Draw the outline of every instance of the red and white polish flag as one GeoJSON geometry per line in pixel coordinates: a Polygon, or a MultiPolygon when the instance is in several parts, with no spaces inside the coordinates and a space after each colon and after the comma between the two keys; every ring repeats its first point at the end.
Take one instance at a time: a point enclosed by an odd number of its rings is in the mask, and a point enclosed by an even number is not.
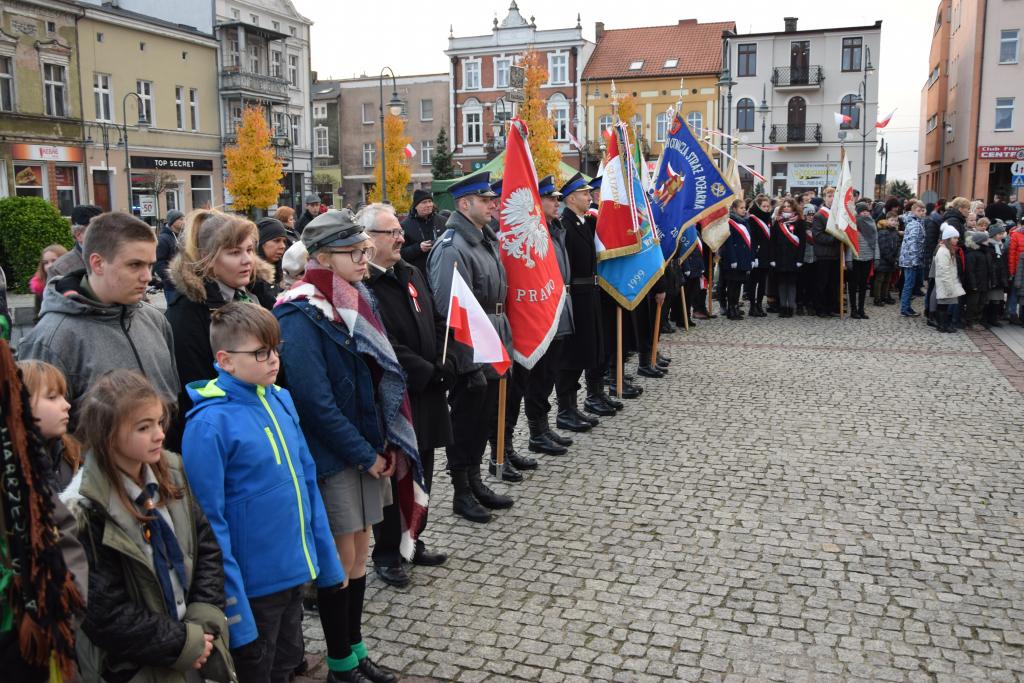
{"type": "Polygon", "coordinates": [[[416,154],[416,150],[410,143],[405,146],[403,153],[406,158],[409,159],[413,158],[416,154]]]}
{"type": "Polygon", "coordinates": [[[848,115],[843,114],[834,112],[834,119],[837,126],[841,126],[845,124],[849,124],[852,123],[852,117],[848,115]]]}
{"type": "Polygon", "coordinates": [[[455,340],[473,349],[473,362],[478,363],[489,363],[499,375],[503,375],[512,363],[496,330],[471,289],[462,277],[456,265],[453,275],[448,312],[448,326],[452,329],[455,340]]]}

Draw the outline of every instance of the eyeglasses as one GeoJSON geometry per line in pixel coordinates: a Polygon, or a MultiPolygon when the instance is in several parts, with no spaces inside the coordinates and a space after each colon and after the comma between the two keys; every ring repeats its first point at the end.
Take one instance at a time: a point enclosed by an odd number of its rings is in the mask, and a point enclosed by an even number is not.
{"type": "Polygon", "coordinates": [[[251,354],[257,362],[264,362],[270,359],[271,352],[277,356],[280,357],[284,342],[282,342],[273,348],[262,348],[255,350],[224,350],[229,353],[251,354]]]}
{"type": "Polygon", "coordinates": [[[389,235],[392,239],[397,239],[403,235],[403,230],[399,229],[394,229],[392,230],[368,230],[367,232],[378,234],[384,234],[389,235]]]}
{"type": "Polygon", "coordinates": [[[376,252],[376,248],[372,246],[369,246],[364,248],[352,250],[328,250],[328,253],[332,255],[343,254],[349,254],[353,263],[358,264],[363,262],[372,260],[376,252]]]}

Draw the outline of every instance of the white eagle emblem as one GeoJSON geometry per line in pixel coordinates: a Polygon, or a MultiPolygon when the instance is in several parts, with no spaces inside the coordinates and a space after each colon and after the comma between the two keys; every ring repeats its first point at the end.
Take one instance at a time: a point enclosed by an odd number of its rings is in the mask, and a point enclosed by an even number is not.
{"type": "Polygon", "coordinates": [[[530,188],[521,188],[514,191],[505,201],[501,211],[502,221],[506,229],[501,234],[501,246],[511,257],[524,260],[527,268],[533,268],[537,265],[532,256],[534,249],[540,259],[545,259],[549,246],[549,236],[542,218],[542,210],[535,202],[530,188]]]}

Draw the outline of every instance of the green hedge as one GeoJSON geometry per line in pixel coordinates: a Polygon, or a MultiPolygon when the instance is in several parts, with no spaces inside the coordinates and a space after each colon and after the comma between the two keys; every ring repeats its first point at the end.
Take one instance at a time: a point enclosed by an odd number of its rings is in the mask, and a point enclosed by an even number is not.
{"type": "Polygon", "coordinates": [[[61,244],[71,249],[73,240],[68,219],[62,216],[54,206],[42,198],[34,197],[8,197],[0,200],[0,263],[7,275],[8,289],[13,292],[28,292],[29,281],[37,269],[43,249],[52,244],[61,244]]]}

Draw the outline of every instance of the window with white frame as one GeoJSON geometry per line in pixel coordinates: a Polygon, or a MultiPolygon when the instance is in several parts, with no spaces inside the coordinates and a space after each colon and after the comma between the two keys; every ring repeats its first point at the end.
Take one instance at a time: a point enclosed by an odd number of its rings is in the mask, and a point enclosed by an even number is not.
{"type": "Polygon", "coordinates": [[[94,94],[95,112],[96,120],[101,121],[113,121],[111,77],[107,74],[94,73],[94,94]]]}
{"type": "Polygon", "coordinates": [[[298,88],[298,55],[288,55],[288,80],[291,85],[298,88]]]}
{"type": "Polygon", "coordinates": [[[175,93],[176,126],[178,130],[183,130],[185,122],[184,99],[184,87],[180,86],[175,86],[175,93]]]}
{"type": "Polygon", "coordinates": [[[270,50],[270,75],[276,78],[282,78],[282,67],[281,52],[278,50],[270,50]]]}
{"type": "Polygon", "coordinates": [[[509,81],[509,71],[511,64],[511,59],[506,57],[503,57],[494,59],[494,88],[507,88],[509,81]]]}
{"type": "Polygon", "coordinates": [[[280,31],[280,22],[278,21],[272,21],[272,27],[274,31],[280,31]]]}
{"type": "Polygon", "coordinates": [[[259,16],[254,14],[250,14],[250,18],[251,24],[255,26],[259,26],[259,16]]]}
{"type": "Polygon", "coordinates": [[[374,121],[374,104],[364,102],[361,106],[361,122],[364,124],[372,124],[374,121]]]}
{"type": "Polygon", "coordinates": [[[13,59],[9,56],[0,56],[0,111],[13,111],[14,107],[14,90],[13,67],[13,59]]]}
{"type": "Polygon", "coordinates": [[[467,145],[477,145],[482,144],[482,108],[479,102],[475,100],[469,100],[463,106],[463,120],[464,142],[467,145]]]}
{"type": "Polygon", "coordinates": [[[240,52],[239,41],[235,38],[228,38],[228,47],[226,52],[227,62],[225,66],[236,66],[240,65],[240,52]]]}
{"type": "Polygon", "coordinates": [[[283,112],[275,111],[272,115],[272,132],[273,136],[278,137],[286,136],[287,130],[286,130],[284,114],[283,112]]]}
{"type": "Polygon", "coordinates": [[[320,157],[329,157],[329,134],[327,126],[318,126],[314,128],[315,156],[320,157]]]}
{"type": "Polygon", "coordinates": [[[294,114],[290,116],[291,128],[291,135],[290,139],[293,146],[302,146],[301,134],[302,126],[301,114],[294,114]]]}
{"type": "Polygon", "coordinates": [[[630,62],[628,69],[632,71],[637,71],[642,70],[644,64],[644,60],[634,60],[630,62]]]}
{"type": "Polygon", "coordinates": [[[44,85],[44,96],[45,112],[47,116],[64,117],[68,114],[66,98],[67,87],[66,74],[66,67],[58,64],[43,63],[44,85]]]}
{"type": "Polygon", "coordinates": [[[995,130],[1008,131],[1013,129],[1013,118],[1015,97],[996,97],[995,114],[995,130]]]}
{"type": "Polygon", "coordinates": [[[198,89],[194,88],[189,88],[189,105],[190,127],[192,131],[199,131],[199,112],[198,89]]]}
{"type": "Polygon", "coordinates": [[[141,101],[139,115],[151,125],[155,125],[155,121],[153,115],[153,84],[151,81],[137,80],[137,87],[136,92],[139,96],[141,101]]]}
{"type": "Polygon", "coordinates": [[[232,8],[234,9],[231,9],[232,18],[238,20],[236,19],[240,19],[240,10],[236,8],[232,8]]]}
{"type": "Polygon", "coordinates": [[[938,123],[938,118],[936,114],[934,114],[928,118],[926,122],[926,133],[929,133],[937,127],[938,123]]]}
{"type": "Polygon", "coordinates": [[[313,118],[316,120],[323,120],[327,119],[327,103],[314,103],[312,108],[313,110],[313,118]]]}
{"type": "Polygon", "coordinates": [[[605,132],[613,126],[613,117],[610,115],[604,115],[599,118],[599,129],[598,131],[600,139],[603,139],[605,132]]]}
{"type": "Polygon", "coordinates": [[[554,130],[553,139],[562,141],[568,140],[569,126],[569,111],[568,104],[564,96],[560,94],[556,94],[550,98],[548,105],[548,115],[551,119],[554,130]]]}
{"type": "Polygon", "coordinates": [[[432,121],[434,117],[434,108],[432,99],[420,99],[420,121],[432,121]]]}
{"type": "Polygon", "coordinates": [[[1010,30],[1002,30],[1000,36],[1000,41],[999,64],[1014,64],[1018,62],[1018,47],[1019,29],[1012,29],[1010,30]]]}
{"type": "Polygon", "coordinates": [[[375,161],[375,143],[364,143],[362,150],[362,165],[366,168],[373,168],[375,161]]]}
{"type": "Polygon", "coordinates": [[[668,113],[663,112],[656,115],[655,142],[665,142],[667,138],[668,124],[668,113]]]}
{"type": "Polygon", "coordinates": [[[463,64],[463,81],[465,90],[475,90],[480,89],[480,60],[466,60],[463,64]]]}
{"type": "Polygon", "coordinates": [[[434,147],[434,140],[423,140],[421,143],[421,165],[426,166],[430,166],[432,163],[432,159],[434,147]]]}
{"type": "Polygon", "coordinates": [[[686,119],[688,124],[695,134],[699,135],[702,133],[703,119],[701,112],[695,112],[697,111],[688,113],[686,119]]]}
{"type": "Polygon", "coordinates": [[[549,53],[548,58],[548,63],[549,83],[554,84],[564,84],[568,82],[568,53],[549,53]]]}
{"type": "Polygon", "coordinates": [[[259,45],[255,44],[248,45],[249,66],[249,70],[251,73],[258,74],[261,72],[260,64],[261,50],[259,45]]]}

